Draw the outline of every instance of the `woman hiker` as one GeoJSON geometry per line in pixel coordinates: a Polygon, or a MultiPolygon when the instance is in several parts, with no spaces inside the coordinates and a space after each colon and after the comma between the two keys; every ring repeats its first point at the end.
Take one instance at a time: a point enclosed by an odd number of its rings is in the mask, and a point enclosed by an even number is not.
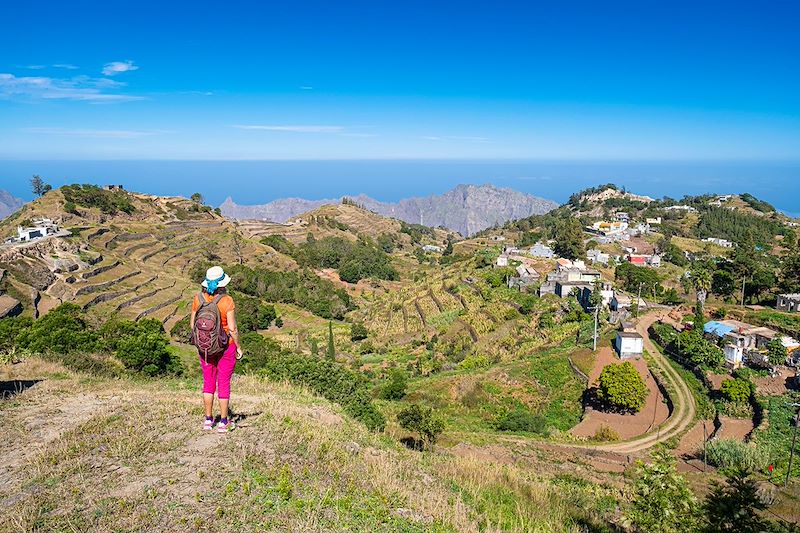
{"type": "Polygon", "coordinates": [[[192,342],[198,349],[203,376],[203,399],[205,414],[203,430],[214,430],[213,410],[214,393],[217,392],[220,409],[220,420],[216,427],[217,432],[226,433],[234,429],[234,425],[228,418],[228,410],[230,395],[230,383],[237,359],[242,357],[235,315],[235,305],[232,297],[227,294],[225,288],[232,280],[219,265],[208,269],[201,285],[202,289],[193,299],[190,320],[190,328],[192,332],[192,342]]]}

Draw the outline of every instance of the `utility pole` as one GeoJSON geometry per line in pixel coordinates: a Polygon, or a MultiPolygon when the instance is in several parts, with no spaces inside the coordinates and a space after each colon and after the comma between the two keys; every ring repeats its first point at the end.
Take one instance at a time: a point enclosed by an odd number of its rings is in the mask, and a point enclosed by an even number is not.
{"type": "Polygon", "coordinates": [[[635,317],[638,318],[639,316],[639,310],[641,298],[641,290],[643,282],[640,282],[638,288],[637,298],[636,303],[636,313],[635,317]]]}
{"type": "Polygon", "coordinates": [[[789,481],[791,474],[793,459],[797,438],[798,428],[800,425],[800,403],[793,403],[792,406],[798,407],[798,411],[793,420],[794,424],[794,429],[792,443],[787,471],[786,476],[784,483],[784,487],[788,487],[789,481]]]}

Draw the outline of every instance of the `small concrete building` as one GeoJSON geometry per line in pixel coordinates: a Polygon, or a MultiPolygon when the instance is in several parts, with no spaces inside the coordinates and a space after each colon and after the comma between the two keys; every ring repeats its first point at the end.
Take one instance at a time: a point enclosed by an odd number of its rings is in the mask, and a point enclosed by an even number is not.
{"type": "Polygon", "coordinates": [[[530,249],[530,255],[534,257],[546,258],[549,259],[553,258],[555,254],[552,248],[546,244],[540,242],[533,245],[530,249]]]}
{"type": "Polygon", "coordinates": [[[439,246],[433,245],[424,245],[423,247],[423,251],[433,253],[442,253],[443,249],[439,246]]]}
{"type": "Polygon", "coordinates": [[[625,328],[624,330],[618,331],[615,341],[615,348],[621,360],[622,359],[637,358],[642,356],[643,352],[643,338],[638,332],[625,328]]]}
{"type": "Polygon", "coordinates": [[[508,255],[502,254],[497,257],[496,264],[497,267],[507,267],[509,264],[509,259],[508,255]]]}
{"type": "Polygon", "coordinates": [[[800,311],[800,293],[796,293],[792,294],[782,294],[778,296],[777,300],[776,309],[780,311],[787,312],[791,313],[800,311]]]}

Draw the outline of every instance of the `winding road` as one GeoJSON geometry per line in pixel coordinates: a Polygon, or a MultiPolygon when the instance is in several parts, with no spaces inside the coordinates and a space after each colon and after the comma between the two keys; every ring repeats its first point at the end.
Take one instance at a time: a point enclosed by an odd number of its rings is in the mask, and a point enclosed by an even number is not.
{"type": "Polygon", "coordinates": [[[673,410],[669,418],[663,423],[652,430],[631,440],[587,447],[600,450],[629,454],[644,451],[660,443],[679,435],[691,425],[694,420],[696,410],[695,401],[691,391],[686,383],[674,368],[669,363],[650,337],[647,330],[654,322],[665,319],[666,312],[648,314],[641,319],[637,325],[637,330],[644,338],[644,347],[649,353],[656,367],[661,370],[661,374],[667,383],[668,390],[673,406],[673,410]]]}

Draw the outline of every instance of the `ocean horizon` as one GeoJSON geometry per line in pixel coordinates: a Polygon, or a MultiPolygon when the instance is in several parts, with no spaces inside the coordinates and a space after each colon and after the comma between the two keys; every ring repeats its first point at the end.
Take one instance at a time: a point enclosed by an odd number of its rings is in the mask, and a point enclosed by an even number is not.
{"type": "Polygon", "coordinates": [[[442,193],[460,184],[490,184],[510,188],[562,203],[573,193],[584,188],[612,182],[633,192],[658,198],[711,193],[750,193],[773,204],[776,208],[792,216],[800,216],[800,161],[611,161],[515,160],[401,160],[23,160],[0,160],[0,187],[23,199],[33,199],[28,180],[36,173],[54,187],[72,183],[120,184],[131,190],[162,195],[188,195],[200,191],[210,205],[220,205],[229,195],[239,204],[259,204],[286,197],[317,199],[363,194],[382,201],[396,201],[404,198],[442,193]]]}

